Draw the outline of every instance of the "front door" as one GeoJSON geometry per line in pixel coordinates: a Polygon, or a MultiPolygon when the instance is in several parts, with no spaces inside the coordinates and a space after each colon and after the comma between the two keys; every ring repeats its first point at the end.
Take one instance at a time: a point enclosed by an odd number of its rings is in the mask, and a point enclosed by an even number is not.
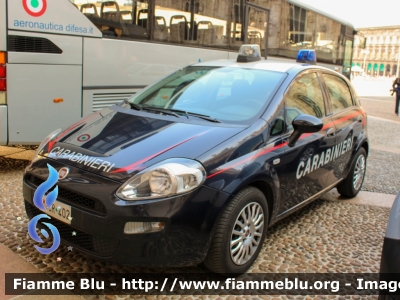
{"type": "Polygon", "coordinates": [[[300,114],[308,114],[319,118],[323,121],[324,125],[323,129],[317,133],[309,134],[303,134],[293,147],[285,146],[285,154],[282,162],[284,165],[284,174],[281,181],[281,200],[279,205],[278,214],[282,214],[299,204],[313,196],[327,187],[327,178],[332,166],[332,165],[326,154],[328,150],[335,142],[335,137],[331,134],[333,125],[332,119],[326,115],[325,102],[321,88],[320,81],[316,72],[307,72],[294,80],[285,96],[286,124],[288,128],[286,138],[286,143],[293,132],[292,120],[300,114]]]}

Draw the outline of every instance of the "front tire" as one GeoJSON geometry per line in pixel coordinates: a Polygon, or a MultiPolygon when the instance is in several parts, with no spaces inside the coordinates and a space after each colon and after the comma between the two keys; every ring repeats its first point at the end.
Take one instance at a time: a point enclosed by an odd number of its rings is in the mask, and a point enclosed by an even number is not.
{"type": "Polygon", "coordinates": [[[262,247],[268,224],[268,206],[264,195],[261,191],[254,187],[247,187],[239,192],[227,206],[218,220],[216,230],[208,253],[204,263],[207,268],[215,273],[228,274],[241,274],[248,270],[254,262],[258,255],[262,247]]]}
{"type": "Polygon", "coordinates": [[[350,169],[350,171],[346,178],[337,186],[337,191],[343,196],[348,198],[352,198],[356,196],[360,191],[365,177],[366,167],[366,153],[365,148],[361,147],[356,154],[350,169]]]}

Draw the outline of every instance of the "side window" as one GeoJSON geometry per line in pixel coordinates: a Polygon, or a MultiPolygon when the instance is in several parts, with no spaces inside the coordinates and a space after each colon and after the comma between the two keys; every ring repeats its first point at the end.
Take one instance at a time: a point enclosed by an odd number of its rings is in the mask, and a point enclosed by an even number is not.
{"type": "Polygon", "coordinates": [[[297,78],[290,87],[288,92],[285,97],[286,109],[286,124],[290,127],[292,122],[294,118],[301,114],[306,114],[321,118],[325,116],[325,108],[323,96],[320,86],[318,78],[316,73],[310,73],[297,78]]]}
{"type": "Polygon", "coordinates": [[[327,74],[323,74],[323,75],[331,101],[332,107],[332,113],[338,112],[348,107],[353,106],[353,102],[352,100],[351,93],[348,86],[344,80],[334,75],[327,74]]]}

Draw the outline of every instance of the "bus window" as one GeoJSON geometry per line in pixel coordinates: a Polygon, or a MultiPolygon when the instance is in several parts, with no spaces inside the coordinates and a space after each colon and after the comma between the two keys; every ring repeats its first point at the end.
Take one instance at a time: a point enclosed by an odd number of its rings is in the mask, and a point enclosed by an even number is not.
{"type": "Polygon", "coordinates": [[[229,43],[229,39],[227,21],[230,18],[228,9],[226,11],[226,4],[222,1],[209,1],[206,6],[203,2],[197,2],[195,1],[193,10],[198,12],[194,14],[194,24],[196,24],[196,28],[197,44],[205,46],[209,46],[221,48],[228,48],[229,43]]]}
{"type": "Polygon", "coordinates": [[[108,37],[142,39],[148,39],[147,12],[148,5],[146,1],[139,2],[135,1],[93,1],[93,3],[89,3],[85,0],[75,0],[74,3],[80,10],[103,34],[103,35],[108,37]]]}
{"type": "Polygon", "coordinates": [[[153,32],[153,38],[154,40],[163,41],[167,41],[168,39],[168,28],[166,20],[163,16],[155,16],[155,22],[153,32]]]}
{"type": "Polygon", "coordinates": [[[188,0],[184,2],[159,0],[155,0],[155,14],[153,32],[153,39],[161,41],[167,41],[171,43],[182,43],[192,45],[198,45],[222,48],[228,48],[229,40],[227,21],[230,18],[229,13],[226,9],[226,3],[219,1],[210,1],[206,6],[203,2],[196,0],[188,0]]]}
{"type": "Polygon", "coordinates": [[[122,19],[125,23],[132,24],[133,22],[133,16],[131,11],[127,10],[123,10],[121,11],[120,11],[122,19]]]}
{"type": "MultiPolygon", "coordinates": [[[[305,8],[286,2],[282,5],[282,20],[288,20],[282,22],[281,39],[284,42],[278,47],[280,48],[279,55],[288,57],[295,58],[300,49],[308,48],[316,50],[318,61],[336,64],[342,64],[344,51],[341,40],[344,39],[341,30],[342,24],[337,21],[305,8]]],[[[269,52],[274,53],[274,51],[269,52]]]]}
{"type": "Polygon", "coordinates": [[[82,13],[88,17],[99,17],[98,11],[96,5],[92,3],[81,4],[80,10],[82,13]]]}
{"type": "Polygon", "coordinates": [[[268,11],[264,9],[259,9],[255,7],[250,7],[248,11],[248,18],[247,39],[246,43],[251,44],[255,44],[259,45],[262,52],[264,55],[266,48],[266,33],[268,21],[268,11]]]}
{"type": "Polygon", "coordinates": [[[146,7],[145,9],[141,9],[138,11],[137,20],[137,24],[142,27],[147,29],[148,19],[148,10],[146,7]]]}
{"type": "Polygon", "coordinates": [[[153,39],[160,41],[167,41],[171,43],[182,43],[188,40],[189,35],[188,34],[190,24],[189,23],[191,14],[185,10],[185,2],[177,1],[173,1],[155,0],[155,11],[153,31],[153,39]]]}
{"type": "Polygon", "coordinates": [[[230,49],[239,50],[240,46],[244,43],[244,32],[243,32],[245,20],[245,11],[244,4],[242,0],[235,0],[232,9],[231,35],[230,44],[230,49]]]}
{"type": "Polygon", "coordinates": [[[341,33],[341,24],[331,19],[316,13],[316,29],[315,48],[317,55],[319,61],[337,64],[337,63],[342,64],[343,56],[343,47],[340,47],[341,33]]]}

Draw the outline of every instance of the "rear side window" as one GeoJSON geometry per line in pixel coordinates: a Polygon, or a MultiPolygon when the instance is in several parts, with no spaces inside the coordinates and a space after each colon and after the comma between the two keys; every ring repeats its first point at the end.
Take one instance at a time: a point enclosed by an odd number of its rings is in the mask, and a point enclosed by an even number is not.
{"type": "Polygon", "coordinates": [[[347,108],[353,106],[353,102],[349,88],[346,82],[342,79],[336,76],[328,74],[323,74],[324,79],[326,84],[331,101],[332,107],[332,112],[335,113],[347,108]]]}
{"type": "Polygon", "coordinates": [[[286,109],[286,122],[288,126],[290,126],[294,118],[301,114],[306,114],[321,118],[325,117],[325,108],[324,101],[318,78],[317,77],[316,73],[310,73],[300,77],[296,79],[290,87],[285,99],[286,109]]]}

